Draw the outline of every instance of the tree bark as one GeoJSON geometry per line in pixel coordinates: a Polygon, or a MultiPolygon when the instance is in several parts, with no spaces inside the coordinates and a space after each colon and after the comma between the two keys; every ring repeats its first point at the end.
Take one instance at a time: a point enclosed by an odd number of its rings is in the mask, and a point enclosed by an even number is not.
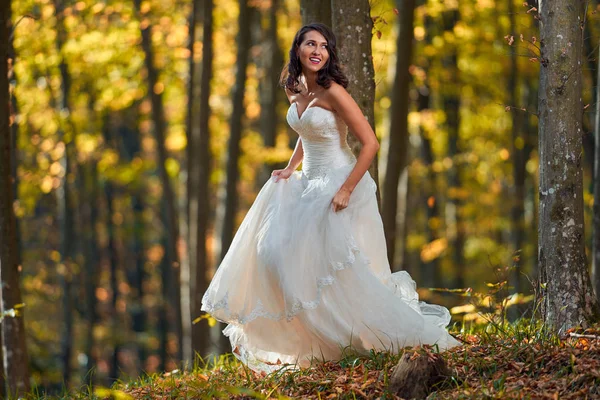
{"type": "MultiPolygon", "coordinates": [[[[8,80],[8,64],[7,60],[9,32],[8,28],[10,1],[0,7],[0,182],[0,316],[21,304],[20,280],[19,263],[17,250],[16,223],[13,206],[12,157],[13,157],[9,109],[10,98],[8,80]]],[[[29,390],[29,371],[22,308],[19,315],[15,317],[6,316],[1,324],[2,354],[3,358],[2,363],[7,383],[6,388],[11,395],[19,397],[25,395],[29,390]]]]}
{"type": "MultiPolygon", "coordinates": [[[[337,37],[340,60],[345,69],[349,82],[348,92],[358,104],[374,131],[375,131],[374,109],[375,89],[374,72],[371,43],[372,38],[373,22],[370,13],[370,5],[368,0],[332,0],[332,27],[337,37]]],[[[380,196],[378,170],[378,158],[376,155],[369,169],[369,172],[377,185],[377,200],[380,207],[380,196]]],[[[361,144],[350,130],[347,140],[355,155],[359,155],[361,144]]]]}
{"type": "Polygon", "coordinates": [[[575,326],[585,326],[598,319],[600,312],[597,299],[594,295],[588,271],[584,245],[583,198],[582,175],[582,127],[583,109],[581,96],[582,82],[582,30],[581,24],[584,19],[584,0],[562,0],[553,2],[541,2],[540,84],[538,112],[539,116],[540,192],[538,259],[539,259],[542,307],[547,324],[561,334],[575,326]]]}
{"type": "MultiPolygon", "coordinates": [[[[104,182],[104,194],[106,205],[106,222],[107,243],[106,252],[108,257],[110,276],[111,301],[110,302],[112,314],[110,321],[113,339],[113,351],[109,373],[109,379],[111,383],[115,381],[119,378],[119,361],[118,354],[120,350],[120,331],[122,328],[119,323],[120,319],[117,304],[119,293],[118,271],[119,269],[119,258],[117,253],[116,236],[116,228],[113,219],[115,213],[114,208],[115,198],[114,200],[115,187],[109,178],[104,182]]],[[[103,126],[103,130],[104,142],[107,147],[118,151],[118,147],[113,136],[112,128],[110,125],[110,115],[108,114],[104,117],[103,126]]]]}
{"type": "Polygon", "coordinates": [[[318,0],[301,0],[300,5],[302,20],[302,24],[305,25],[312,23],[322,23],[330,27],[332,26],[332,6],[330,1],[318,0]]]}
{"type": "MultiPolygon", "coordinates": [[[[195,32],[194,40],[203,42],[202,62],[193,64],[194,79],[191,83],[193,89],[192,106],[191,110],[193,117],[189,128],[190,146],[194,155],[189,161],[190,168],[189,172],[193,175],[194,186],[188,194],[190,215],[189,221],[190,233],[189,243],[196,249],[190,256],[193,275],[194,288],[192,298],[192,319],[196,318],[200,313],[202,297],[208,286],[207,272],[208,264],[207,234],[210,217],[210,170],[211,162],[209,122],[211,111],[209,102],[210,94],[210,85],[212,77],[213,41],[213,0],[205,0],[194,2],[197,19],[202,21],[203,26],[202,33],[197,27],[192,31],[195,32]]],[[[202,356],[207,355],[210,342],[210,330],[207,322],[203,320],[192,327],[192,347],[194,352],[202,356]]]]}
{"type": "MultiPolygon", "coordinates": [[[[98,221],[98,207],[97,200],[99,195],[98,162],[93,156],[82,169],[83,189],[83,195],[86,201],[80,202],[82,220],[85,221],[85,261],[81,273],[81,279],[83,283],[84,318],[87,324],[83,351],[87,358],[81,381],[94,385],[95,374],[89,372],[96,367],[96,354],[94,350],[94,329],[98,320],[96,289],[98,288],[101,267],[99,261],[98,239],[96,229],[98,221]]],[[[89,101],[90,114],[94,112],[94,101],[89,101]]]]}
{"type": "Polygon", "coordinates": [[[64,154],[60,162],[64,172],[60,185],[56,192],[60,236],[61,272],[61,281],[63,309],[64,332],[61,338],[61,353],[63,372],[63,380],[65,387],[69,387],[71,376],[71,362],[73,350],[73,319],[72,268],[74,251],[75,237],[73,211],[73,200],[70,188],[69,178],[73,174],[72,162],[73,143],[75,133],[70,120],[70,97],[71,77],[68,66],[62,53],[67,38],[64,20],[64,4],[62,0],[54,0],[56,20],[56,48],[60,57],[59,68],[61,83],[58,105],[60,113],[67,112],[67,123],[59,128],[59,136],[65,147],[64,154]],[[71,131],[65,131],[65,127],[69,127],[71,131]]]}
{"type": "MultiPolygon", "coordinates": [[[[409,86],[411,78],[409,71],[412,58],[413,41],[415,0],[397,0],[396,5],[399,12],[399,31],[396,43],[396,74],[392,91],[392,105],[390,109],[391,121],[390,125],[388,158],[384,182],[382,205],[382,216],[389,262],[394,270],[395,260],[397,232],[398,186],[402,172],[406,169],[408,156],[408,138],[409,86]]],[[[406,198],[400,200],[405,202],[406,198]]]]}
{"type": "MultiPolygon", "coordinates": [[[[440,198],[437,188],[437,174],[433,168],[435,157],[430,138],[432,133],[428,131],[425,125],[421,124],[420,128],[421,146],[421,157],[423,162],[427,168],[427,178],[423,183],[423,199],[422,203],[426,208],[426,221],[425,226],[427,234],[428,243],[432,244],[440,238],[440,224],[441,226],[439,198],[440,198]]],[[[420,260],[422,262],[421,283],[424,287],[442,287],[442,282],[439,263],[440,257],[439,253],[425,258],[421,255],[420,260]]],[[[418,95],[417,108],[421,116],[431,108],[431,91],[429,85],[429,65],[421,65],[424,70],[426,78],[422,86],[418,88],[418,95]]],[[[426,45],[431,44],[434,21],[431,15],[424,15],[425,41],[426,45]]]]}
{"type": "Polygon", "coordinates": [[[592,267],[593,285],[597,297],[600,302],[600,87],[597,82],[600,82],[600,49],[597,58],[597,66],[596,93],[594,135],[594,153],[593,194],[594,198],[593,209],[593,221],[592,258],[592,267]]]}
{"type": "MultiPolygon", "coordinates": [[[[462,201],[458,193],[462,185],[461,178],[460,152],[458,144],[460,139],[459,133],[460,127],[460,109],[458,57],[456,44],[451,44],[450,53],[442,59],[442,65],[447,72],[448,86],[443,96],[443,105],[446,116],[446,125],[448,133],[448,156],[453,160],[453,166],[448,172],[448,181],[449,199],[446,206],[447,213],[452,221],[452,225],[450,237],[450,246],[452,250],[453,263],[456,270],[455,287],[460,288],[465,287],[465,280],[464,273],[465,269],[464,254],[465,230],[464,222],[462,218],[462,201]]],[[[452,33],[460,17],[459,10],[455,8],[442,12],[444,31],[452,33]]]]}
{"type": "MultiPolygon", "coordinates": [[[[237,44],[237,64],[236,79],[232,94],[233,109],[230,120],[230,136],[228,144],[228,153],[226,169],[225,202],[224,214],[221,232],[221,247],[220,262],[225,256],[233,239],[238,203],[237,185],[239,178],[238,164],[240,155],[240,143],[243,127],[244,107],[243,107],[250,42],[250,10],[247,0],[239,0],[239,8],[237,44]]],[[[220,346],[223,353],[229,351],[230,346],[229,341],[225,336],[220,335],[220,346]]],[[[220,324],[221,331],[225,324],[220,324]]]]}
{"type": "Polygon", "coordinates": [[[185,239],[185,250],[181,255],[181,302],[182,314],[190,314],[190,319],[182,320],[182,360],[189,364],[193,362],[192,323],[195,311],[193,307],[194,301],[194,285],[193,272],[196,268],[195,264],[197,247],[191,243],[196,243],[196,231],[198,203],[197,181],[198,175],[194,169],[197,159],[194,154],[193,135],[192,131],[197,123],[198,116],[194,114],[195,104],[198,100],[197,75],[201,73],[199,63],[196,62],[196,53],[195,49],[196,43],[200,43],[198,24],[201,19],[201,0],[193,0],[188,22],[188,43],[189,57],[188,68],[186,137],[187,141],[185,162],[186,166],[180,176],[180,180],[186,184],[185,196],[181,196],[180,203],[179,225],[181,237],[185,239]]]}
{"type": "MultiPolygon", "coordinates": [[[[277,130],[279,123],[279,117],[277,111],[277,107],[284,93],[279,86],[279,76],[284,64],[283,55],[278,43],[277,26],[277,11],[279,7],[279,0],[271,0],[271,6],[269,9],[269,26],[266,32],[266,37],[261,45],[263,57],[259,57],[264,73],[264,78],[259,83],[260,100],[261,106],[260,127],[260,131],[263,138],[263,146],[271,148],[275,147],[276,143],[277,130]]],[[[277,164],[267,162],[262,169],[257,185],[259,189],[270,177],[272,170],[278,168],[277,164]]]]}
{"type": "Polygon", "coordinates": [[[233,109],[230,121],[230,137],[228,143],[228,153],[226,169],[226,198],[225,211],[221,239],[221,260],[223,259],[228,250],[233,238],[235,226],[235,218],[237,213],[238,203],[237,185],[239,178],[239,173],[238,164],[241,151],[240,146],[240,142],[242,135],[244,111],[244,99],[250,40],[250,20],[249,16],[250,12],[247,0],[239,0],[239,6],[240,10],[238,20],[239,31],[237,37],[237,64],[236,79],[232,95],[233,109]]]}
{"type": "MultiPolygon", "coordinates": [[[[140,19],[140,26],[142,42],[142,47],[145,57],[145,66],[147,71],[148,87],[148,94],[150,98],[152,107],[152,116],[157,145],[158,160],[157,164],[163,191],[164,201],[164,213],[161,213],[163,223],[166,249],[165,253],[166,261],[164,266],[169,270],[164,272],[163,276],[168,278],[168,281],[163,281],[163,285],[167,286],[169,295],[168,306],[171,317],[178,343],[178,351],[175,358],[180,359],[182,352],[182,313],[180,299],[180,269],[177,245],[179,238],[178,221],[175,194],[166,168],[167,154],[165,146],[166,125],[162,93],[157,91],[159,75],[154,63],[154,54],[151,35],[152,27],[146,16],[141,14],[141,0],[134,0],[134,4],[140,19]]],[[[189,314],[184,317],[189,319],[189,314]]]]}
{"type": "MultiPolygon", "coordinates": [[[[517,48],[512,48],[510,60],[510,68],[508,84],[509,96],[509,104],[511,107],[512,125],[511,129],[512,133],[512,149],[513,183],[511,197],[512,204],[511,209],[511,214],[512,232],[511,232],[513,252],[521,252],[524,243],[525,231],[524,209],[525,195],[525,179],[526,173],[525,166],[527,161],[524,153],[525,141],[524,136],[521,131],[523,124],[524,112],[519,109],[519,97],[518,90],[519,84],[518,61],[517,48]]],[[[521,269],[522,262],[520,260],[515,262],[515,269],[510,272],[510,284],[512,293],[522,293],[521,281],[522,267],[521,269]]],[[[515,0],[508,0],[508,11],[510,23],[511,34],[517,36],[515,18],[515,0]]]]}

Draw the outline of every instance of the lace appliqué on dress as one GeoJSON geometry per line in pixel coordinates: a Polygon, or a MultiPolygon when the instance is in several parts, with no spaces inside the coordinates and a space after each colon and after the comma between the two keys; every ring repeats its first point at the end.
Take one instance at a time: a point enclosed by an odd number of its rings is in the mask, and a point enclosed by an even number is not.
{"type": "MultiPolygon", "coordinates": [[[[296,297],[290,308],[279,313],[270,313],[266,309],[259,298],[257,305],[251,312],[246,315],[241,315],[230,310],[228,302],[229,292],[226,293],[221,300],[213,303],[210,299],[214,297],[214,293],[211,289],[205,293],[202,300],[203,305],[202,309],[213,316],[215,311],[223,310],[226,314],[226,322],[244,325],[260,317],[266,318],[277,321],[284,319],[290,321],[299,313],[304,310],[316,309],[321,302],[323,287],[335,284],[335,278],[333,274],[317,279],[317,294],[315,299],[311,301],[303,301],[296,297]]],[[[345,261],[341,262],[335,262],[330,266],[333,271],[339,271],[353,266],[360,251],[352,239],[350,239],[350,253],[345,261]]],[[[365,261],[368,265],[369,261],[365,257],[365,261]]]]}

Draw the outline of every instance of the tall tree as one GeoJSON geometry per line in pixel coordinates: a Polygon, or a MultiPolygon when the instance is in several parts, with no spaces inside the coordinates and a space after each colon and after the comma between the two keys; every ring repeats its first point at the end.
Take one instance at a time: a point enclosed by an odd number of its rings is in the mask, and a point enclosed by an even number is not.
{"type": "MultiPolygon", "coordinates": [[[[262,41],[261,50],[262,57],[257,61],[261,63],[262,70],[264,71],[264,78],[259,82],[260,102],[261,106],[260,125],[260,131],[263,138],[263,145],[266,147],[275,147],[277,131],[279,120],[277,108],[283,93],[279,86],[279,76],[284,63],[282,51],[278,43],[277,24],[277,13],[279,6],[279,0],[271,0],[271,5],[268,11],[268,16],[269,24],[262,41]]],[[[266,163],[257,184],[261,186],[269,179],[271,171],[277,167],[276,164],[266,163]]]]}
{"type": "MultiPolygon", "coordinates": [[[[370,5],[368,0],[331,0],[332,12],[332,26],[337,38],[341,64],[345,66],[345,71],[349,81],[348,91],[359,106],[375,132],[374,108],[375,90],[374,71],[371,46],[373,23],[370,13],[370,5]]],[[[378,205],[380,201],[377,160],[377,155],[369,168],[369,172],[376,183],[378,188],[377,193],[378,205]]],[[[348,136],[348,143],[356,156],[360,152],[361,144],[353,134],[348,136]]]]}
{"type": "Polygon", "coordinates": [[[318,0],[301,0],[300,5],[302,20],[302,24],[305,25],[317,22],[322,23],[328,26],[332,26],[332,5],[330,1],[318,0]]]}
{"type": "Polygon", "coordinates": [[[250,41],[250,11],[247,0],[239,0],[239,7],[237,43],[237,55],[236,78],[232,94],[233,109],[230,120],[230,135],[228,143],[226,173],[226,198],[225,211],[221,236],[221,261],[227,252],[232,241],[235,227],[235,218],[237,213],[238,203],[237,187],[239,176],[238,164],[241,151],[240,144],[243,128],[244,106],[243,108],[250,41]]]}
{"type": "MultiPolygon", "coordinates": [[[[233,108],[230,120],[230,134],[227,152],[226,175],[224,214],[221,231],[221,248],[220,261],[224,258],[229,248],[233,238],[235,226],[235,218],[237,213],[238,203],[237,185],[239,178],[238,163],[241,151],[240,144],[243,128],[244,109],[243,105],[245,90],[251,30],[250,23],[250,10],[247,0],[239,0],[238,32],[236,41],[237,45],[236,77],[232,95],[233,108]]],[[[228,339],[222,334],[220,340],[221,351],[226,352],[229,347],[228,339]]],[[[221,324],[221,328],[225,327],[221,324]]]]}
{"type": "MultiPolygon", "coordinates": [[[[461,179],[461,167],[459,158],[460,152],[459,148],[460,114],[460,96],[457,42],[446,45],[447,54],[442,59],[442,64],[445,71],[445,79],[448,83],[442,96],[442,102],[446,118],[446,127],[448,134],[448,156],[453,160],[453,166],[448,172],[449,199],[447,205],[447,218],[452,219],[451,240],[450,246],[452,250],[453,262],[456,269],[455,287],[465,287],[465,267],[464,256],[465,226],[462,216],[462,210],[463,202],[459,195],[462,184],[461,179]]],[[[442,20],[444,31],[452,34],[460,16],[458,2],[454,8],[450,8],[442,13],[442,20]]]]}
{"type": "MultiPolygon", "coordinates": [[[[116,201],[115,196],[115,186],[110,179],[105,179],[104,186],[104,194],[106,205],[106,218],[105,222],[107,238],[106,251],[108,259],[110,273],[109,277],[111,293],[111,297],[110,302],[112,314],[111,321],[111,327],[113,339],[113,349],[109,372],[109,379],[112,383],[119,378],[119,354],[121,345],[119,340],[121,327],[120,324],[119,312],[117,308],[117,303],[119,295],[119,281],[118,277],[119,269],[119,260],[117,246],[117,238],[116,227],[114,222],[115,210],[114,210],[116,201]]],[[[116,142],[110,124],[110,114],[106,113],[103,119],[102,130],[104,142],[108,149],[112,149],[117,150],[116,142]]]]}
{"type": "MultiPolygon", "coordinates": [[[[209,102],[210,94],[210,83],[212,78],[213,42],[213,0],[195,0],[194,5],[194,22],[190,31],[192,35],[190,39],[194,42],[203,41],[201,64],[195,61],[190,62],[191,85],[190,115],[188,131],[189,140],[188,167],[190,176],[187,178],[194,184],[189,187],[188,198],[189,220],[189,244],[195,249],[190,252],[190,261],[194,283],[192,293],[192,318],[197,317],[200,312],[202,297],[208,286],[207,276],[208,264],[207,234],[210,216],[210,170],[211,162],[209,122],[211,111],[209,102]],[[202,30],[197,27],[195,21],[202,21],[202,30]]],[[[210,330],[207,323],[203,321],[194,325],[192,329],[192,347],[195,352],[204,357],[208,352],[210,330]]],[[[192,51],[192,60],[197,59],[192,51]]]]}
{"type": "MultiPolygon", "coordinates": [[[[423,162],[427,168],[427,179],[423,180],[423,199],[422,203],[426,208],[426,221],[425,225],[427,234],[427,240],[429,245],[433,245],[440,237],[440,207],[439,202],[440,196],[437,187],[437,174],[434,168],[435,155],[432,147],[431,132],[427,128],[425,121],[425,116],[431,107],[431,90],[429,84],[429,72],[430,66],[427,60],[419,67],[423,68],[425,77],[423,83],[418,89],[417,109],[423,117],[419,128],[421,141],[421,157],[423,162]]],[[[434,254],[430,253],[420,257],[422,263],[421,272],[421,284],[426,287],[441,287],[442,285],[439,263],[440,258],[438,253],[434,254]]],[[[432,30],[433,32],[434,18],[430,15],[424,15],[425,41],[426,45],[430,45],[433,37],[432,30]]]]}
{"type": "MultiPolygon", "coordinates": [[[[135,185],[127,185],[127,189],[130,193],[133,217],[129,247],[135,261],[126,270],[129,283],[134,290],[134,298],[129,300],[128,310],[131,314],[132,328],[137,338],[142,338],[147,328],[147,309],[144,305],[144,299],[146,292],[145,285],[149,278],[145,268],[146,261],[145,252],[145,239],[146,225],[144,218],[146,208],[144,200],[146,190],[143,179],[138,178],[135,185]]],[[[123,115],[127,118],[118,130],[122,151],[121,156],[124,163],[131,163],[140,155],[141,147],[140,132],[135,127],[135,121],[138,117],[137,107],[134,106],[123,115]]],[[[139,370],[145,369],[146,351],[145,341],[137,340],[137,347],[139,370]]]]}
{"type": "MultiPolygon", "coordinates": [[[[511,231],[513,251],[517,252],[521,250],[524,242],[525,230],[525,220],[524,216],[526,163],[524,146],[525,148],[525,143],[524,136],[521,131],[523,127],[522,121],[524,116],[522,111],[518,108],[519,98],[518,90],[519,84],[518,56],[516,47],[511,50],[509,78],[508,81],[509,103],[511,107],[512,119],[512,140],[513,182],[511,199],[512,203],[511,211],[512,231],[511,231]]],[[[521,262],[516,262],[516,267],[511,273],[510,280],[510,284],[514,293],[518,293],[522,292],[521,283],[521,262]]],[[[515,7],[515,0],[508,0],[508,10],[511,34],[516,36],[515,7]]]]}
{"type": "Polygon", "coordinates": [[[600,82],[600,49],[599,52],[596,65],[597,67],[596,94],[595,98],[596,100],[594,134],[594,153],[593,194],[594,198],[593,209],[593,229],[592,254],[592,268],[593,284],[597,298],[600,300],[600,85],[597,84],[600,82]]]}
{"type": "Polygon", "coordinates": [[[398,186],[401,176],[407,165],[408,129],[409,94],[410,75],[409,70],[412,58],[415,0],[397,0],[396,5],[399,12],[399,30],[396,42],[396,73],[391,95],[392,99],[392,105],[390,109],[390,124],[388,157],[383,189],[382,208],[382,216],[387,248],[388,258],[393,269],[395,265],[398,199],[398,186]]]}
{"type": "MultiPolygon", "coordinates": [[[[13,310],[21,304],[19,261],[17,251],[16,223],[13,207],[13,189],[11,167],[13,153],[11,147],[10,115],[9,106],[10,100],[8,80],[8,74],[9,12],[10,2],[5,2],[0,8],[0,284],[0,315],[4,316],[8,311],[13,310]]],[[[0,324],[2,352],[3,357],[2,362],[9,394],[19,397],[25,395],[29,390],[29,375],[27,351],[25,341],[25,333],[22,313],[15,317],[6,316],[0,324]]]]}
{"type": "Polygon", "coordinates": [[[71,118],[70,92],[72,81],[68,65],[64,56],[63,51],[67,38],[63,0],[54,0],[56,20],[56,38],[55,45],[60,58],[59,67],[61,82],[60,91],[58,95],[58,104],[56,104],[58,119],[66,114],[65,123],[60,123],[59,132],[60,139],[64,144],[64,154],[61,160],[61,165],[64,172],[60,185],[56,192],[60,238],[60,249],[62,269],[61,276],[61,283],[63,294],[63,310],[64,332],[61,338],[61,354],[63,370],[63,380],[65,387],[69,386],[71,375],[71,362],[73,351],[73,305],[72,282],[72,268],[75,249],[75,237],[73,207],[73,198],[70,188],[70,179],[73,173],[73,157],[74,129],[71,118]]]}
{"type": "Polygon", "coordinates": [[[557,0],[540,4],[541,23],[540,84],[538,109],[539,119],[540,185],[539,233],[538,252],[544,316],[549,325],[560,333],[574,326],[585,325],[598,319],[600,311],[597,299],[594,295],[588,271],[584,245],[583,195],[582,186],[582,127],[583,109],[581,96],[582,84],[582,34],[581,23],[584,19],[584,1],[557,0]]]}
{"type": "Polygon", "coordinates": [[[177,247],[179,236],[178,221],[175,194],[166,168],[167,152],[165,145],[166,125],[162,91],[158,90],[159,76],[155,65],[152,41],[152,26],[147,15],[143,14],[141,10],[141,0],[134,0],[134,5],[139,16],[142,44],[147,74],[148,92],[151,102],[154,131],[156,137],[158,158],[158,169],[162,186],[164,200],[162,216],[162,222],[165,230],[163,242],[166,246],[165,251],[165,261],[163,265],[166,269],[161,275],[168,280],[163,280],[163,284],[168,290],[162,292],[168,295],[169,308],[168,315],[171,315],[178,343],[178,352],[177,359],[182,355],[182,317],[189,318],[189,315],[182,316],[180,298],[180,268],[177,247]]]}

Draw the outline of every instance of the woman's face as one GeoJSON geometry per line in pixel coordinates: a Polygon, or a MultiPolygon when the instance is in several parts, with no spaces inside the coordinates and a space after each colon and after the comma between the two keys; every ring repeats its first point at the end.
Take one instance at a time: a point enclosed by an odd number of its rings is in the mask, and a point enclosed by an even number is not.
{"type": "Polygon", "coordinates": [[[305,34],[302,42],[301,42],[297,52],[300,62],[302,66],[303,72],[317,72],[326,64],[329,58],[329,53],[327,41],[323,35],[316,31],[313,30],[306,33],[305,34]]]}

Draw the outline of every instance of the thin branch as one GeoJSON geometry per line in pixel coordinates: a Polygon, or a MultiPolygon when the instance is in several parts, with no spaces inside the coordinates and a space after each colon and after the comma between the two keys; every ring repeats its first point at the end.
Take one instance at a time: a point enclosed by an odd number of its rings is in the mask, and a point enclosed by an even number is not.
{"type": "Polygon", "coordinates": [[[600,336],[587,334],[579,334],[570,332],[569,335],[571,337],[577,338],[596,339],[600,339],[600,336]]]}
{"type": "Polygon", "coordinates": [[[20,22],[25,18],[30,18],[34,20],[37,20],[37,18],[29,14],[25,14],[16,22],[12,29],[8,40],[9,42],[9,43],[13,41],[15,31],[20,22]]]}
{"type": "Polygon", "coordinates": [[[502,106],[508,111],[508,109],[512,109],[522,111],[528,113],[537,117],[538,115],[537,113],[530,111],[523,107],[520,107],[512,106],[500,103],[495,103],[502,106]]]}

